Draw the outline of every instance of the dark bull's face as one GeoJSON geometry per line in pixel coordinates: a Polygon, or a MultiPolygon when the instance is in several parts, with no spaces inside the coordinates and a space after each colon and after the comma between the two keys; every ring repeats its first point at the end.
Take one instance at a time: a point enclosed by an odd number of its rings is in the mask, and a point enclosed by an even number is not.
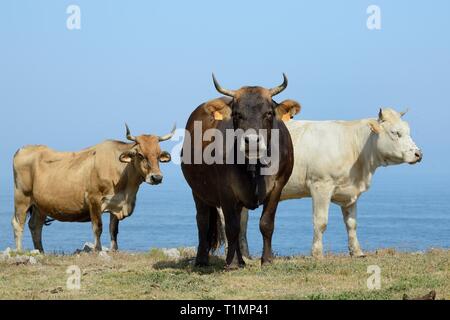
{"type": "Polygon", "coordinates": [[[172,132],[164,136],[144,135],[135,137],[131,135],[127,125],[127,139],[136,143],[132,149],[124,152],[120,155],[120,161],[126,163],[131,163],[136,171],[142,178],[146,182],[152,185],[160,184],[162,182],[163,176],[159,167],[159,162],[165,163],[170,161],[171,159],[170,153],[166,151],[161,151],[159,142],[167,140],[171,138],[175,131],[175,126],[172,132]]]}
{"type": "Polygon", "coordinates": [[[219,92],[233,98],[228,106],[231,110],[231,117],[233,121],[234,129],[242,131],[241,150],[245,152],[247,158],[258,158],[265,154],[271,142],[271,131],[274,127],[274,122],[280,120],[287,121],[300,111],[300,106],[297,102],[290,100],[286,100],[279,104],[271,98],[281,92],[287,87],[287,77],[283,74],[284,80],[281,85],[271,89],[267,89],[262,87],[244,87],[235,91],[223,89],[218,83],[213,74],[214,85],[219,92]]]}

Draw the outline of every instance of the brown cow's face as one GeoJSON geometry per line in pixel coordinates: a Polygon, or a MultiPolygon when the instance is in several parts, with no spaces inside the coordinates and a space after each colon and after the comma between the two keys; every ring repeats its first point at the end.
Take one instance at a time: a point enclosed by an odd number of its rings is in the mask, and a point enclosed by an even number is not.
{"type": "Polygon", "coordinates": [[[242,130],[244,135],[241,148],[245,148],[247,158],[252,156],[252,152],[255,157],[259,157],[266,151],[270,141],[270,136],[267,135],[273,127],[275,114],[275,109],[276,105],[266,89],[255,87],[244,87],[237,92],[236,97],[232,100],[231,105],[233,125],[235,130],[242,130]]]}
{"type": "Polygon", "coordinates": [[[239,94],[231,102],[232,116],[235,129],[241,129],[245,131],[252,129],[258,131],[261,129],[271,130],[273,126],[273,119],[275,115],[275,109],[276,105],[268,93],[268,90],[263,88],[253,87],[249,88],[245,87],[240,90],[239,94]]]}
{"type": "Polygon", "coordinates": [[[144,180],[146,182],[152,185],[156,185],[161,183],[163,178],[159,165],[159,162],[170,162],[171,158],[170,154],[166,151],[161,151],[158,138],[157,136],[148,135],[136,136],[136,146],[132,149],[123,153],[120,157],[120,161],[127,163],[132,163],[135,169],[144,180]]]}
{"type": "Polygon", "coordinates": [[[222,99],[217,99],[205,105],[205,110],[213,116],[215,120],[219,120],[232,118],[234,129],[241,131],[242,137],[239,148],[245,152],[247,158],[259,158],[265,154],[267,150],[267,146],[271,144],[271,132],[274,127],[276,121],[280,120],[287,121],[300,111],[300,105],[296,102],[292,100],[286,100],[278,104],[271,98],[281,92],[287,87],[287,77],[283,74],[284,81],[281,85],[271,89],[267,89],[262,87],[251,86],[243,87],[237,90],[228,90],[221,87],[213,75],[213,81],[217,90],[221,93],[232,98],[228,103],[222,99]]]}

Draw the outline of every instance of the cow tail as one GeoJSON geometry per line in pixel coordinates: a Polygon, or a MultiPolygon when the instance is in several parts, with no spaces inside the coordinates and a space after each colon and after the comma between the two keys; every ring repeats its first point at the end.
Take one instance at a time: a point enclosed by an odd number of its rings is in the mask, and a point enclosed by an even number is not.
{"type": "Polygon", "coordinates": [[[218,213],[216,208],[211,208],[209,211],[209,225],[207,238],[210,250],[211,249],[214,253],[219,247],[220,245],[219,242],[218,230],[219,232],[218,223],[218,213]]]}
{"type": "Polygon", "coordinates": [[[221,208],[216,208],[211,210],[210,217],[211,234],[210,243],[210,247],[215,253],[222,245],[226,244],[225,225],[224,216],[221,208]]]}

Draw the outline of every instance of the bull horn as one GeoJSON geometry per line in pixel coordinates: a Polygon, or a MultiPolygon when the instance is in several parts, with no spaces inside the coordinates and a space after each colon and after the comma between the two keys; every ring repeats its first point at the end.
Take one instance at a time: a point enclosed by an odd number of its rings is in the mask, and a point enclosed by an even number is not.
{"type": "Polygon", "coordinates": [[[222,88],[215,77],[214,73],[212,74],[213,80],[214,85],[216,89],[216,90],[224,95],[232,97],[236,96],[235,95],[235,91],[231,90],[229,90],[222,88]]]}
{"type": "Polygon", "coordinates": [[[170,133],[167,134],[162,136],[158,136],[159,143],[160,142],[165,141],[171,139],[175,133],[176,129],[176,124],[175,122],[173,128],[170,133]]]}
{"type": "Polygon", "coordinates": [[[126,138],[131,141],[136,142],[137,142],[136,137],[132,136],[130,132],[130,130],[127,124],[125,122],[126,130],[126,138]]]}
{"type": "Polygon", "coordinates": [[[408,108],[404,111],[400,112],[400,116],[402,117],[407,113],[409,112],[409,108],[408,108]]]}
{"type": "Polygon", "coordinates": [[[276,87],[269,90],[272,97],[280,93],[286,88],[288,84],[288,79],[284,72],[283,75],[283,83],[280,85],[276,87]]]}

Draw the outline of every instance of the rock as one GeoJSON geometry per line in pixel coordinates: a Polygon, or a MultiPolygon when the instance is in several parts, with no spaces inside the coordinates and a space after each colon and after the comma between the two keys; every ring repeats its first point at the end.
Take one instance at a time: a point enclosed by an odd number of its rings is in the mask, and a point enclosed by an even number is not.
{"type": "Polygon", "coordinates": [[[99,253],[99,257],[104,260],[109,262],[110,261],[112,260],[112,257],[108,255],[109,254],[105,251],[102,251],[99,253]]]}
{"type": "MultiPolygon", "coordinates": [[[[35,265],[39,263],[38,259],[38,255],[34,252],[33,251],[25,253],[25,252],[20,254],[18,253],[13,255],[12,253],[14,252],[11,248],[7,248],[2,252],[0,252],[0,260],[1,262],[5,262],[9,264],[17,264],[15,265],[26,264],[35,265]]],[[[37,251],[39,254],[40,255],[39,251],[37,251]]]]}
{"type": "Polygon", "coordinates": [[[410,298],[406,293],[403,296],[403,300],[435,300],[436,298],[436,292],[433,290],[427,294],[423,296],[410,298]]]}
{"type": "Polygon", "coordinates": [[[197,248],[195,247],[187,247],[182,250],[184,255],[191,256],[195,256],[197,253],[197,248]]]}
{"type": "Polygon", "coordinates": [[[27,256],[22,255],[18,255],[14,257],[9,257],[11,258],[7,261],[13,264],[27,264],[29,261],[29,257],[27,256]]]}
{"type": "Polygon", "coordinates": [[[63,288],[62,287],[58,287],[56,288],[51,290],[50,293],[55,294],[63,291],[63,288]]]}
{"type": "Polygon", "coordinates": [[[174,248],[166,249],[168,248],[165,248],[161,249],[164,255],[169,258],[174,259],[180,259],[181,257],[180,251],[178,249],[174,248]]]}
{"type": "Polygon", "coordinates": [[[28,263],[32,265],[36,265],[38,262],[36,258],[32,256],[30,257],[29,258],[28,263]]]}
{"type": "Polygon", "coordinates": [[[4,254],[6,254],[10,256],[10,254],[12,251],[13,250],[9,247],[7,247],[4,252],[4,254]]]}
{"type": "Polygon", "coordinates": [[[3,260],[7,260],[11,255],[12,250],[11,249],[10,247],[7,247],[2,253],[0,256],[0,259],[3,260]]]}
{"type": "Polygon", "coordinates": [[[94,244],[92,243],[87,242],[83,245],[82,249],[78,249],[74,252],[79,253],[88,253],[94,251],[94,244]]]}
{"type": "MultiPolygon", "coordinates": [[[[93,243],[87,242],[83,245],[82,249],[79,249],[75,250],[74,254],[85,253],[89,253],[94,251],[95,250],[95,246],[93,243]]],[[[109,250],[108,248],[104,247],[102,247],[102,252],[108,252],[109,250]]]]}
{"type": "Polygon", "coordinates": [[[30,253],[32,255],[41,255],[41,252],[39,250],[35,249],[36,250],[31,250],[30,253]]]}
{"type": "Polygon", "coordinates": [[[3,251],[0,254],[0,262],[6,261],[9,257],[9,252],[8,254],[7,250],[3,251]]]}

